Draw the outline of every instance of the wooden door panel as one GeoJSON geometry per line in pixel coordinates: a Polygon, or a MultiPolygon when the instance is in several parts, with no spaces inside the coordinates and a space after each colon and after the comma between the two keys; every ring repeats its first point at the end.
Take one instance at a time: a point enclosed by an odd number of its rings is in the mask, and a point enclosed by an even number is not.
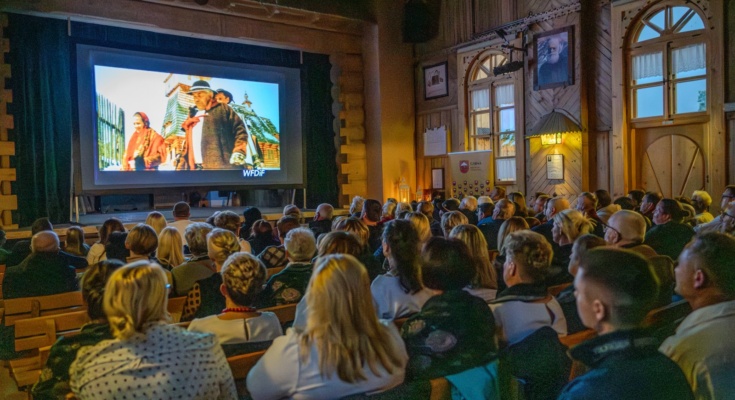
{"type": "Polygon", "coordinates": [[[651,143],[645,149],[641,166],[641,182],[644,189],[651,191],[659,191],[666,197],[674,197],[683,195],[690,196],[693,191],[703,188],[705,183],[704,168],[704,161],[700,147],[695,141],[688,137],[679,135],[663,135],[652,141],[650,136],[644,142],[651,143]]]}

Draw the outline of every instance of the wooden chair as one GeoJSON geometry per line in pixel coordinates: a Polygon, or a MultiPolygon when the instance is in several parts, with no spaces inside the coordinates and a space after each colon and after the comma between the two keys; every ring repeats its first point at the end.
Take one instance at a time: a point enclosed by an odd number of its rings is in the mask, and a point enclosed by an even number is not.
{"type": "Polygon", "coordinates": [[[402,327],[409,317],[404,317],[402,318],[394,319],[393,322],[396,326],[398,329],[400,331],[402,327]]]}
{"type": "MultiPolygon", "coordinates": [[[[582,331],[559,338],[561,343],[570,348],[597,336],[596,331],[589,329],[582,331]]],[[[576,360],[572,360],[572,364],[569,379],[570,381],[578,376],[583,375],[587,370],[587,366],[576,360]]]]}
{"type": "Polygon", "coordinates": [[[82,311],[86,310],[86,306],[84,306],[81,292],[76,291],[53,295],[45,296],[10,299],[4,300],[5,306],[5,325],[8,326],[14,325],[16,321],[31,318],[48,315],[61,314],[77,311],[82,311]]]}
{"type": "Polygon", "coordinates": [[[237,387],[238,395],[242,397],[248,394],[247,389],[245,384],[245,380],[249,372],[263,355],[266,351],[259,351],[251,353],[239,355],[227,358],[228,363],[230,367],[237,387]]]}
{"type": "Polygon", "coordinates": [[[431,391],[430,400],[452,400],[451,389],[451,385],[447,378],[440,378],[430,379],[431,391]]]}
{"type": "Polygon", "coordinates": [[[285,267],[276,267],[272,268],[267,268],[267,275],[266,280],[268,279],[274,275],[281,272],[285,267]]]}
{"type": "Polygon", "coordinates": [[[571,283],[565,283],[560,285],[550,286],[548,289],[548,293],[553,296],[556,296],[565,289],[571,285],[571,283]]]}
{"type": "Polygon", "coordinates": [[[4,298],[3,297],[2,292],[2,283],[4,279],[4,272],[0,272],[0,299],[4,298]]]}
{"type": "Polygon", "coordinates": [[[268,308],[261,309],[260,311],[264,311],[273,312],[278,318],[281,324],[283,325],[294,321],[295,317],[297,303],[291,303],[293,304],[288,304],[276,306],[268,308]]]}
{"type": "Polygon", "coordinates": [[[167,307],[168,311],[172,318],[172,323],[178,323],[180,320],[183,313],[184,307],[186,303],[187,297],[182,295],[181,297],[177,297],[169,298],[167,307]]]}

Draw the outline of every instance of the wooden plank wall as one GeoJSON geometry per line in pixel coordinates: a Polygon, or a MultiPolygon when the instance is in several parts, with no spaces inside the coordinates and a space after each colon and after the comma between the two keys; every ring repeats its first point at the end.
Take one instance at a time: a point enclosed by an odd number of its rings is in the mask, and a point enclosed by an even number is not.
{"type": "Polygon", "coordinates": [[[425,190],[432,189],[432,168],[444,168],[444,188],[448,197],[451,186],[451,181],[449,161],[448,156],[444,156],[424,157],[424,137],[423,132],[427,129],[436,128],[442,126],[447,126],[448,142],[456,141],[453,139],[454,131],[452,127],[457,127],[458,110],[454,108],[427,113],[417,116],[416,122],[417,130],[416,144],[417,148],[417,186],[425,190]]]}
{"type": "Polygon", "coordinates": [[[530,164],[528,169],[527,186],[531,188],[527,193],[532,194],[538,191],[544,192],[552,196],[561,196],[573,199],[583,190],[581,177],[583,172],[582,157],[582,133],[577,133],[564,135],[563,143],[549,146],[542,146],[539,138],[530,138],[528,148],[530,164]],[[547,180],[546,156],[551,154],[562,154],[564,158],[564,180],[547,180]]]}
{"type": "MultiPolygon", "coordinates": [[[[14,128],[13,116],[7,113],[7,107],[8,103],[12,103],[12,91],[4,88],[4,83],[11,78],[11,69],[7,58],[10,46],[8,38],[4,34],[0,43],[1,50],[0,55],[0,77],[3,84],[0,88],[0,220],[4,230],[18,229],[17,224],[13,224],[12,215],[12,211],[18,210],[17,197],[12,192],[12,187],[11,182],[16,181],[16,169],[10,167],[10,157],[15,156],[15,146],[14,142],[8,141],[8,131],[14,128]]],[[[0,29],[5,33],[8,23],[7,14],[0,14],[0,29]]]]}

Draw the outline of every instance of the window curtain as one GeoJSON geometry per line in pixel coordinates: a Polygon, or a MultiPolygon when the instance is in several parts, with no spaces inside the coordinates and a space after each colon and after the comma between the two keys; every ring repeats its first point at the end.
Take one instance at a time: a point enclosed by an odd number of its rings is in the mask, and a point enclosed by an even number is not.
{"type": "Polygon", "coordinates": [[[486,88],[482,89],[474,90],[471,92],[472,102],[472,109],[473,111],[489,109],[490,104],[489,93],[489,89],[486,88]]]}
{"type": "Polygon", "coordinates": [[[701,43],[693,45],[674,49],[672,52],[672,71],[675,75],[680,73],[698,70],[706,68],[706,48],[704,43],[701,43]]]}
{"type": "Polygon", "coordinates": [[[634,56],[632,60],[632,74],[633,80],[637,80],[654,77],[659,77],[663,78],[663,61],[662,52],[657,52],[653,53],[648,53],[634,56]]]}
{"type": "Polygon", "coordinates": [[[496,161],[496,180],[503,181],[516,181],[516,162],[515,158],[497,158],[496,161]]]}
{"type": "Polygon", "coordinates": [[[514,104],[514,84],[505,84],[503,85],[499,85],[495,87],[495,106],[500,107],[509,106],[514,104]]]}

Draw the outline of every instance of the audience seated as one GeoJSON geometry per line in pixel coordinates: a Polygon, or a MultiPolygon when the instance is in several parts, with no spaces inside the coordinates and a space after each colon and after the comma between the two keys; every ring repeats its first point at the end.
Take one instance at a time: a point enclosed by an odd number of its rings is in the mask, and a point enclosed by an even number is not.
{"type": "Polygon", "coordinates": [[[489,195],[493,202],[497,203],[500,200],[506,198],[506,190],[504,187],[500,186],[495,186],[494,188],[489,195]]]}
{"type": "Polygon", "coordinates": [[[504,221],[514,216],[515,210],[515,205],[510,201],[506,199],[500,199],[495,205],[491,222],[478,224],[478,227],[482,232],[485,237],[489,250],[497,250],[498,239],[498,235],[500,228],[504,221]]]}
{"type": "MultiPolygon", "coordinates": [[[[576,304],[575,288],[573,284],[558,293],[555,297],[561,306],[567,322],[567,328],[568,334],[576,333],[586,329],[579,317],[576,304]]],[[[607,245],[604,239],[592,234],[585,234],[578,237],[575,241],[573,245],[568,268],[569,274],[576,278],[579,265],[589,250],[607,245]]]]}
{"type": "Polygon", "coordinates": [[[481,232],[476,226],[469,224],[465,224],[454,227],[450,233],[449,238],[460,240],[467,246],[471,263],[474,272],[469,284],[464,288],[467,292],[482,299],[486,302],[493,300],[497,294],[497,274],[490,261],[486,243],[484,237],[481,232]]]}
{"type": "Polygon", "coordinates": [[[176,228],[185,240],[185,244],[188,245],[188,242],[186,242],[186,236],[185,231],[188,226],[194,222],[189,220],[190,216],[190,207],[188,203],[184,202],[179,202],[174,205],[173,210],[173,215],[174,221],[168,225],[176,228]]]}
{"type": "MultiPolygon", "coordinates": [[[[252,227],[256,221],[263,219],[261,211],[257,207],[248,206],[243,211],[243,221],[240,227],[240,238],[246,239],[250,236],[252,231],[252,227]]],[[[252,254],[260,254],[254,252],[252,254]]]]}
{"type": "Polygon", "coordinates": [[[33,386],[32,393],[34,400],[53,400],[64,397],[71,392],[69,381],[69,369],[78,352],[82,347],[95,345],[101,341],[113,338],[103,307],[103,296],[106,283],[114,271],[123,265],[119,260],[106,260],[90,266],[84,274],[81,281],[81,291],[90,321],[82,327],[78,334],[60,338],[51,348],[46,364],[37,383],[33,386]]]}
{"type": "MultiPolygon", "coordinates": [[[[7,266],[13,266],[18,264],[31,254],[31,240],[20,240],[14,244],[7,259],[7,266]]],[[[33,236],[42,231],[53,231],[53,227],[48,218],[37,218],[31,226],[31,235],[33,236]]]]}
{"type": "MultiPolygon", "coordinates": [[[[331,230],[332,219],[333,219],[334,208],[331,204],[325,203],[317,205],[313,221],[309,221],[309,227],[313,232],[316,238],[323,234],[329,233],[331,230]]],[[[386,206],[393,204],[393,210],[395,210],[395,205],[392,203],[386,203],[386,206]]]]}
{"type": "Polygon", "coordinates": [[[30,244],[31,253],[19,264],[6,269],[3,281],[3,298],[8,299],[50,295],[78,290],[75,268],[70,264],[68,256],[60,252],[59,238],[54,231],[43,230],[32,237],[30,244]]]}
{"type": "Polygon", "coordinates": [[[552,198],[545,194],[541,194],[535,198],[533,205],[532,214],[536,218],[542,223],[546,222],[546,216],[544,212],[546,207],[547,202],[552,198]]]}
{"type": "Polygon", "coordinates": [[[550,326],[560,335],[566,335],[567,331],[566,321],[560,305],[552,296],[548,295],[544,282],[551,264],[552,254],[551,245],[541,235],[531,231],[519,231],[509,235],[504,246],[506,258],[503,268],[503,277],[507,287],[490,304],[496,323],[498,342],[503,346],[517,344],[539,328],[550,326]]]}
{"type": "Polygon", "coordinates": [[[412,208],[411,204],[404,202],[398,202],[395,210],[395,214],[396,218],[400,218],[402,213],[410,213],[414,212],[413,208],[412,208]]]}
{"type": "Polygon", "coordinates": [[[286,252],[289,262],[282,271],[272,276],[268,281],[258,301],[258,307],[263,308],[285,304],[298,303],[304,294],[312,274],[313,265],[311,261],[316,252],[316,243],[312,232],[307,228],[296,228],[289,231],[285,239],[286,252]]]}
{"type": "Polygon", "coordinates": [[[545,237],[547,241],[551,244],[553,252],[557,252],[558,247],[554,241],[552,233],[553,225],[553,218],[557,213],[570,208],[570,203],[566,198],[556,197],[549,199],[546,203],[546,208],[544,213],[546,218],[546,222],[533,228],[533,231],[540,234],[545,237]]]}
{"type": "Polygon", "coordinates": [[[378,321],[369,292],[369,283],[367,273],[364,268],[354,257],[347,255],[331,255],[319,259],[309,286],[307,325],[303,330],[289,329],[285,335],[274,340],[273,344],[248,374],[247,383],[248,390],[254,399],[306,398],[315,399],[335,399],[354,394],[387,390],[400,384],[403,380],[408,357],[402,339],[393,323],[382,324],[378,321]]]}
{"type": "Polygon", "coordinates": [[[82,348],[70,369],[70,384],[75,396],[80,400],[105,398],[125,396],[132,398],[157,398],[180,395],[187,398],[212,399],[237,399],[237,394],[231,371],[221,348],[215,336],[196,332],[188,332],[176,326],[168,324],[166,278],[162,268],[146,261],[141,261],[120,268],[112,274],[105,288],[103,305],[114,339],[103,341],[94,346],[82,348]]]}
{"type": "MultiPolygon", "coordinates": [[[[469,285],[475,272],[472,266],[472,259],[465,244],[455,239],[432,238],[426,245],[422,253],[422,273],[426,287],[434,291],[435,295],[426,301],[421,310],[406,321],[402,327],[402,336],[406,344],[409,356],[409,363],[407,367],[407,376],[412,379],[431,379],[459,373],[466,370],[485,365],[496,359],[497,349],[493,338],[495,327],[493,315],[484,301],[462,290],[469,285]]],[[[463,225],[476,228],[471,225],[463,225]]]]}
{"type": "Polygon", "coordinates": [[[669,256],[672,260],[676,260],[686,244],[691,240],[695,233],[692,227],[682,222],[686,215],[677,201],[669,198],[658,201],[653,216],[653,221],[656,225],[647,232],[645,238],[645,243],[654,249],[657,254],[669,256]]]}
{"type": "Polygon", "coordinates": [[[371,199],[367,199],[364,203],[361,217],[361,221],[367,226],[369,233],[368,241],[367,243],[371,252],[375,251],[380,247],[383,225],[378,224],[381,219],[382,207],[379,201],[371,199]]]}
{"type": "Polygon", "coordinates": [[[490,202],[486,202],[478,205],[477,213],[478,217],[478,221],[476,225],[486,224],[492,222],[492,216],[494,212],[494,207],[495,209],[494,203],[490,202]]]}
{"type": "Polygon", "coordinates": [[[676,292],[689,302],[693,310],[679,325],[674,336],[669,337],[659,349],[681,367],[697,399],[723,399],[732,398],[735,378],[735,363],[733,357],[735,346],[731,336],[735,325],[735,238],[719,233],[703,233],[687,246],[680,256],[678,265],[675,270],[676,282],[676,292]]]}
{"type": "Polygon", "coordinates": [[[386,274],[377,276],[370,287],[379,318],[384,319],[391,319],[400,318],[418,312],[426,301],[432,296],[432,292],[422,285],[419,261],[419,247],[418,236],[409,221],[401,220],[394,220],[386,224],[383,234],[383,251],[389,262],[390,269],[386,274]]]}
{"type": "Polygon", "coordinates": [[[108,238],[112,232],[125,232],[125,229],[121,221],[115,218],[110,218],[105,221],[99,230],[99,240],[91,246],[86,258],[89,265],[92,265],[107,259],[105,248],[108,242],[108,238]]]}
{"type": "Polygon", "coordinates": [[[465,224],[468,224],[469,222],[466,216],[462,212],[458,211],[450,211],[446,212],[442,215],[441,222],[442,230],[444,238],[448,238],[451,231],[454,227],[465,224]]]}
{"type": "Polygon", "coordinates": [[[646,228],[646,223],[644,217],[640,214],[634,211],[626,210],[622,210],[611,216],[605,228],[605,240],[607,244],[611,246],[630,250],[639,254],[645,258],[649,259],[657,255],[656,251],[652,248],[644,243],[646,228]]]}
{"type": "MultiPolygon", "coordinates": [[[[158,238],[153,228],[145,224],[138,224],[128,232],[125,242],[125,248],[130,252],[125,262],[130,263],[138,261],[145,261],[158,262],[154,255],[158,246],[158,238]]],[[[172,273],[168,270],[164,269],[169,285],[174,285],[172,273]]]]}
{"type": "Polygon", "coordinates": [[[301,210],[300,210],[298,206],[291,204],[286,206],[285,206],[283,210],[283,216],[289,216],[295,218],[299,221],[299,224],[303,223],[303,214],[301,210]]]}
{"type": "Polygon", "coordinates": [[[349,212],[350,216],[357,218],[360,218],[361,215],[363,210],[363,206],[365,199],[360,196],[354,196],[351,202],[350,209],[349,207],[349,212]]]}
{"type": "MultiPolygon", "coordinates": [[[[413,212],[406,215],[403,219],[408,220],[416,231],[418,235],[419,243],[419,247],[421,247],[433,236],[431,230],[429,221],[423,213],[417,212],[413,212]]],[[[382,254],[382,247],[381,252],[382,254]]]]}
{"type": "Polygon", "coordinates": [[[107,242],[105,246],[105,254],[108,260],[118,260],[125,263],[130,255],[130,251],[126,248],[126,242],[128,233],[123,231],[124,232],[111,232],[108,237],[107,242]]]}
{"type": "Polygon", "coordinates": [[[629,191],[627,196],[634,204],[636,210],[639,210],[644,198],[646,194],[645,190],[635,189],[630,191],[629,191]]]}
{"type": "MultiPolygon", "coordinates": [[[[396,218],[397,201],[392,201],[396,199],[388,199],[383,205],[381,211],[381,218],[378,224],[383,224],[387,222],[396,218]]],[[[315,216],[316,218],[316,213],[315,216]]]]}
{"type": "Polygon", "coordinates": [[[619,197],[614,200],[614,204],[619,206],[621,210],[633,210],[633,211],[637,210],[636,202],[630,198],[628,197],[619,197]]]}
{"type": "Polygon", "coordinates": [[[654,211],[657,205],[663,197],[660,193],[652,192],[647,192],[640,203],[639,209],[640,213],[644,216],[647,224],[647,230],[650,230],[653,224],[654,215],[654,211]]]}
{"type": "MultiPolygon", "coordinates": [[[[156,258],[161,266],[165,269],[170,271],[184,263],[183,244],[183,239],[178,230],[172,227],[165,227],[159,232],[158,241],[158,246],[156,252],[156,258]]],[[[176,284],[175,276],[174,278],[174,284],[176,284]]]]}
{"type": "Polygon", "coordinates": [[[225,261],[221,272],[223,283],[219,288],[221,293],[225,298],[226,308],[219,314],[193,320],[188,327],[188,331],[208,332],[216,335],[221,345],[240,344],[244,343],[270,341],[283,334],[282,328],[277,316],[271,312],[258,312],[253,306],[261,290],[266,278],[266,268],[257,258],[248,253],[239,252],[232,255],[225,261]]]}
{"type": "Polygon", "coordinates": [[[507,195],[507,199],[511,201],[514,205],[515,209],[514,216],[519,216],[524,218],[529,216],[529,214],[525,198],[522,192],[512,192],[507,195]]]}
{"type": "Polygon", "coordinates": [[[610,216],[616,212],[621,210],[621,207],[617,204],[613,204],[610,194],[607,190],[602,189],[598,189],[594,193],[597,199],[597,207],[596,212],[603,224],[607,224],[610,216]]]}
{"type": "Polygon", "coordinates": [[[74,256],[86,258],[90,248],[90,246],[85,243],[85,239],[84,232],[82,228],[75,226],[73,226],[67,229],[64,250],[65,252],[74,256]]]}
{"type": "Polygon", "coordinates": [[[497,246],[498,253],[495,258],[493,265],[493,268],[497,277],[499,292],[507,288],[502,278],[503,265],[505,262],[505,256],[504,245],[507,237],[510,234],[517,231],[530,229],[529,225],[523,217],[512,217],[502,223],[498,233],[497,246]]]}
{"type": "Polygon", "coordinates": [[[242,252],[252,253],[251,246],[247,240],[240,238],[239,234],[240,228],[240,217],[236,213],[226,210],[217,214],[214,220],[214,226],[218,228],[224,229],[234,233],[239,238],[240,250],[242,252]]]}
{"type": "Polygon", "coordinates": [[[601,237],[604,237],[603,226],[603,222],[597,214],[597,208],[598,202],[597,198],[593,193],[587,192],[581,192],[577,199],[576,210],[582,213],[584,217],[592,221],[592,231],[589,232],[601,237]]]}
{"type": "Polygon", "coordinates": [[[478,205],[477,199],[473,196],[465,196],[461,201],[459,207],[459,211],[468,219],[468,223],[473,225],[477,225],[478,221],[477,209],[478,205]]]}
{"type": "Polygon", "coordinates": [[[552,235],[554,242],[557,245],[553,255],[551,266],[547,273],[546,284],[550,286],[571,282],[573,278],[567,271],[571,255],[573,243],[579,236],[593,232],[592,227],[594,223],[584,216],[581,212],[572,209],[568,209],[555,214],[552,219],[553,222],[552,235]]]}
{"type": "Polygon", "coordinates": [[[159,235],[163,229],[167,227],[167,222],[163,214],[157,211],[153,211],[148,214],[144,224],[151,226],[153,228],[157,235],[159,235]]]}
{"type": "Polygon", "coordinates": [[[735,236],[735,201],[723,209],[720,216],[721,220],[720,225],[720,232],[735,236]]]}
{"type": "Polygon", "coordinates": [[[709,211],[710,206],[712,202],[712,198],[706,191],[702,190],[695,190],[692,195],[692,206],[694,207],[696,214],[692,216],[694,219],[695,225],[705,224],[710,222],[715,218],[709,211]]]}
{"type": "Polygon", "coordinates": [[[202,318],[208,316],[217,314],[226,307],[225,299],[220,290],[223,281],[220,272],[224,263],[230,255],[234,254],[240,250],[239,239],[233,232],[219,228],[215,228],[206,235],[207,250],[209,258],[213,263],[213,267],[212,274],[205,278],[198,280],[187,294],[187,300],[182,315],[181,320],[186,321],[196,318],[202,318]]]}
{"type": "MultiPolygon", "coordinates": [[[[699,233],[703,233],[713,231],[720,231],[720,222],[723,216],[719,215],[708,223],[698,225],[694,227],[695,232],[699,233]]],[[[720,210],[725,210],[731,203],[735,202],[735,185],[728,185],[723,192],[721,197],[720,210]]]]}
{"type": "Polygon", "coordinates": [[[443,236],[443,234],[440,221],[437,219],[441,218],[434,215],[436,210],[438,216],[438,210],[432,202],[426,201],[422,201],[418,203],[417,211],[420,212],[426,216],[429,222],[431,232],[433,236],[443,236]]]}
{"type": "Polygon", "coordinates": [[[215,268],[213,263],[208,254],[207,243],[207,237],[214,227],[206,223],[196,222],[188,225],[185,231],[185,238],[189,245],[189,249],[192,255],[182,264],[172,269],[175,291],[175,296],[186,296],[197,281],[207,278],[214,274],[215,268]]]}
{"type": "Polygon", "coordinates": [[[289,231],[300,226],[298,219],[290,216],[284,216],[279,219],[276,224],[276,228],[278,233],[278,237],[281,243],[280,245],[267,246],[258,256],[267,268],[279,268],[284,267],[288,262],[285,248],[283,244],[286,236],[289,231]]]}
{"type": "Polygon", "coordinates": [[[657,351],[656,342],[647,332],[639,328],[646,314],[650,311],[657,296],[657,282],[650,265],[642,256],[626,250],[616,249],[592,249],[581,261],[575,280],[578,311],[583,323],[596,331],[599,336],[577,346],[571,350],[571,355],[592,369],[566,386],[559,399],[583,399],[603,397],[613,399],[655,399],[668,400],[693,398],[681,370],[670,360],[657,351]]]}
{"type": "Polygon", "coordinates": [[[251,247],[251,254],[257,255],[264,251],[268,246],[278,246],[282,243],[274,238],[273,226],[267,221],[263,219],[254,222],[251,228],[251,232],[247,240],[251,247]]]}

